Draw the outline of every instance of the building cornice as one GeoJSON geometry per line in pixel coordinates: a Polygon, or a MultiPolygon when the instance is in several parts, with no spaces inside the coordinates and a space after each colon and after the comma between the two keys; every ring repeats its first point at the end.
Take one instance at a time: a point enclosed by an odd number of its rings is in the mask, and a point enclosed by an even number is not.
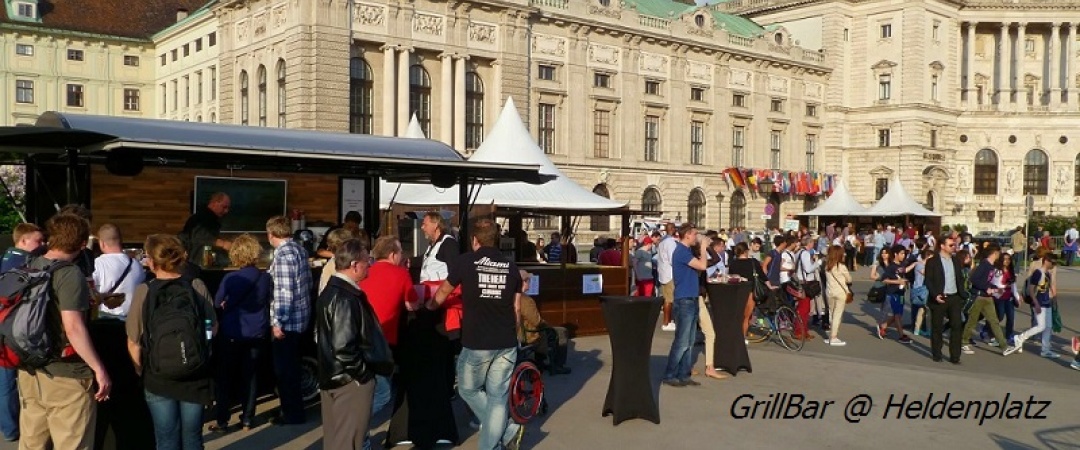
{"type": "Polygon", "coordinates": [[[39,34],[48,36],[74,38],[96,40],[108,40],[123,43],[152,44],[153,43],[150,39],[146,39],[85,32],[59,29],[39,26],[28,26],[14,23],[4,22],[0,22],[0,30],[7,30],[30,34],[39,34]]]}

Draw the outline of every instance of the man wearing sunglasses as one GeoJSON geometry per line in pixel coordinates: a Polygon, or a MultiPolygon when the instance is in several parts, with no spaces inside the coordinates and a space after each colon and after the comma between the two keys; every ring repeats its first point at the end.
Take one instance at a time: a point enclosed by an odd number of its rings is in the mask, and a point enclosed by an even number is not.
{"type": "Polygon", "coordinates": [[[950,333],[949,351],[951,364],[960,364],[961,347],[963,343],[961,310],[965,301],[962,288],[965,284],[962,272],[963,263],[959,257],[955,255],[956,239],[952,237],[941,239],[937,251],[938,253],[927,260],[925,267],[925,284],[928,290],[928,305],[931,310],[931,348],[933,360],[937,362],[942,360],[944,321],[948,318],[950,333]]]}

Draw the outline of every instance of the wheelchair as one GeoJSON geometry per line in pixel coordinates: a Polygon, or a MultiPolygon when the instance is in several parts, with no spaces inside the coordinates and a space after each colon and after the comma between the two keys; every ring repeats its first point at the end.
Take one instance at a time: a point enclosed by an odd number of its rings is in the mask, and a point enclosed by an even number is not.
{"type": "Polygon", "coordinates": [[[510,379],[509,392],[510,414],[515,423],[522,425],[526,424],[539,415],[547,414],[548,407],[544,394],[544,384],[541,372],[537,363],[535,345],[519,345],[517,360],[510,379]]]}

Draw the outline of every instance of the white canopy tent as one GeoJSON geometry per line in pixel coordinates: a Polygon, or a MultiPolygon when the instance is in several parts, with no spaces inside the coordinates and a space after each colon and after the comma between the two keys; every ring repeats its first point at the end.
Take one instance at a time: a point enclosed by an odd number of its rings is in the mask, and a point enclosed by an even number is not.
{"type": "Polygon", "coordinates": [[[862,215],[867,216],[908,216],[939,217],[940,215],[929,210],[915,200],[906,192],[898,178],[895,176],[890,180],[887,193],[862,215]]]}
{"type": "Polygon", "coordinates": [[[813,210],[798,214],[801,216],[811,216],[816,217],[829,216],[834,217],[866,215],[867,209],[858,202],[851,194],[848,190],[844,182],[841,180],[832,193],[823,203],[813,210]]]}
{"type": "MultiPolygon", "coordinates": [[[[576,183],[557,168],[539,147],[525,126],[512,99],[508,98],[501,113],[484,141],[468,161],[475,162],[505,162],[510,161],[540,165],[540,174],[556,177],[552,181],[539,185],[524,183],[506,183],[482,186],[478,193],[473,193],[476,204],[492,204],[502,207],[539,210],[581,211],[614,210],[624,209],[628,204],[600,196],[576,183]]],[[[406,205],[458,205],[458,189],[454,187],[443,189],[430,185],[402,184],[392,203],[406,205]]],[[[388,207],[396,189],[392,184],[381,191],[381,205],[388,207]]],[[[410,123],[410,133],[414,127],[410,123]]]]}

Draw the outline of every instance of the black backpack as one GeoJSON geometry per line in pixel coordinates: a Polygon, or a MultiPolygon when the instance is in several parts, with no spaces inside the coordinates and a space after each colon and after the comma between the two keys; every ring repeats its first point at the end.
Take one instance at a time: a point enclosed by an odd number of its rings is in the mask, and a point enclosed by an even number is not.
{"type": "Polygon", "coordinates": [[[180,381],[196,379],[207,375],[210,361],[210,347],[206,332],[204,308],[199,304],[200,300],[189,281],[181,279],[169,280],[156,280],[149,283],[149,291],[143,307],[143,334],[142,339],[145,373],[161,379],[180,381]]]}

